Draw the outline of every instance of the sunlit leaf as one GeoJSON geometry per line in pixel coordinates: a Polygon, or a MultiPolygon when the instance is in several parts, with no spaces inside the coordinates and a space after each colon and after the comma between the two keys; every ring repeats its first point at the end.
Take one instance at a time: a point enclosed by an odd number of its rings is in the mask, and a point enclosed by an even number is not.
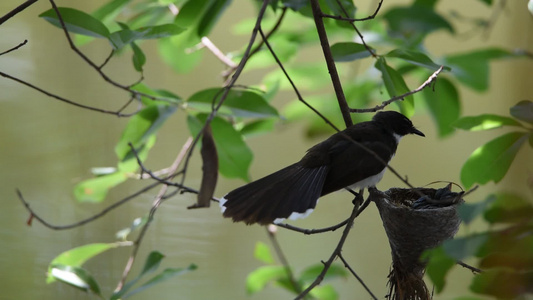
{"type": "Polygon", "coordinates": [[[328,284],[329,285],[321,285],[316,287],[311,290],[309,294],[314,298],[322,300],[334,300],[339,299],[339,295],[334,287],[328,284]]]}
{"type": "MultiPolygon", "coordinates": [[[[310,282],[314,281],[324,268],[324,264],[315,264],[303,270],[301,274],[299,279],[303,282],[310,282]]],[[[340,277],[345,279],[348,275],[346,268],[339,265],[332,264],[326,273],[323,279],[332,279],[340,277]]]]}
{"type": "Polygon", "coordinates": [[[427,274],[435,286],[437,294],[443,290],[446,282],[446,277],[448,273],[451,269],[456,264],[456,260],[447,255],[442,246],[434,249],[427,251],[423,254],[423,259],[429,259],[426,269],[427,274]]]}
{"type": "Polygon", "coordinates": [[[437,124],[439,135],[441,137],[447,136],[454,132],[454,128],[452,126],[453,122],[460,116],[461,108],[459,94],[454,84],[449,80],[445,78],[439,77],[433,91],[431,88],[426,88],[422,91],[422,95],[426,103],[433,118],[437,124]]]}
{"type": "Polygon", "coordinates": [[[490,114],[482,114],[484,115],[462,117],[453,123],[452,125],[457,128],[465,130],[474,131],[487,130],[491,129],[500,128],[504,126],[518,126],[523,127],[520,123],[513,119],[508,117],[490,114]]]}
{"type": "Polygon", "coordinates": [[[114,187],[127,180],[128,177],[126,173],[122,172],[116,172],[111,174],[101,176],[94,178],[88,179],[81,182],[76,185],[73,192],[76,199],[81,202],[102,202],[105,198],[109,190],[114,187]]]}
{"type": "Polygon", "coordinates": [[[53,277],[53,278],[85,291],[90,291],[97,295],[101,295],[99,286],[94,278],[88,271],[81,267],[59,264],[55,264],[51,266],[51,267],[49,276],[53,277]]]}
{"type": "Polygon", "coordinates": [[[103,22],[107,19],[116,16],[125,5],[132,1],[133,0],[115,0],[107,2],[91,14],[93,17],[103,22]]]}
{"type": "MultiPolygon", "coordinates": [[[[223,104],[218,112],[221,114],[225,114],[237,117],[248,117],[259,118],[274,117],[278,116],[277,110],[269,104],[266,101],[260,94],[250,91],[233,89],[228,94],[223,104]]],[[[213,105],[217,105],[222,96],[223,90],[219,88],[211,88],[209,89],[201,90],[190,97],[187,102],[188,106],[202,112],[210,113],[212,109],[213,105]]]]}
{"type": "Polygon", "coordinates": [[[119,245],[115,243],[95,243],[93,244],[89,244],[71,249],[62,253],[53,259],[50,263],[48,272],[47,283],[53,282],[54,278],[51,273],[52,266],[61,265],[73,267],[79,267],[83,264],[88,260],[97,255],[110,249],[114,248],[119,245]]]}
{"type": "MultiPolygon", "coordinates": [[[[383,57],[381,57],[375,62],[375,67],[381,72],[383,81],[385,86],[388,93],[391,98],[402,95],[410,91],[403,78],[396,70],[392,68],[388,65],[383,57]]],[[[400,100],[395,102],[400,108],[401,113],[410,118],[414,113],[414,103],[413,96],[411,95],[402,100],[400,100]]]]}
{"type": "Polygon", "coordinates": [[[498,182],[504,177],[508,170],[522,144],[528,140],[530,134],[523,132],[511,132],[498,137],[478,148],[472,153],[461,169],[461,181],[468,190],[474,183],[484,184],[490,181],[498,182]]]}
{"type": "Polygon", "coordinates": [[[257,242],[255,248],[254,253],[254,257],[260,261],[266,264],[270,264],[274,263],[274,259],[271,253],[269,248],[265,243],[261,242],[257,242]]]}
{"type": "MultiPolygon", "coordinates": [[[[215,117],[211,123],[211,125],[219,159],[219,169],[221,174],[229,178],[241,178],[244,180],[248,180],[248,170],[254,155],[245,143],[241,134],[227,121],[219,117],[215,117]]],[[[196,116],[189,115],[187,120],[189,128],[193,136],[196,136],[200,131],[207,118],[207,114],[200,114],[196,116]]]]}
{"type": "MultiPolygon", "coordinates": [[[[437,71],[441,66],[435,63],[424,53],[412,50],[398,49],[394,49],[384,56],[389,57],[399,58],[410,63],[420,67],[426,68],[432,71],[437,71]]],[[[445,67],[442,69],[449,71],[450,69],[449,67],[445,67]]]]}
{"type": "Polygon", "coordinates": [[[119,171],[125,173],[130,173],[134,172],[140,168],[137,158],[143,163],[147,158],[150,150],[155,144],[156,140],[156,135],[152,135],[138,148],[137,148],[135,154],[133,151],[129,151],[124,158],[119,161],[117,166],[119,171]]]}
{"type": "Polygon", "coordinates": [[[528,100],[523,100],[518,103],[514,106],[510,108],[510,114],[517,119],[526,122],[533,124],[533,102],[528,100]]]}
{"type": "Polygon", "coordinates": [[[371,54],[364,45],[358,43],[350,42],[340,42],[342,43],[337,43],[331,46],[331,50],[332,54],[334,60],[338,62],[346,62],[355,60],[367,57],[369,57],[371,54]]]}
{"type": "Polygon", "coordinates": [[[262,266],[251,272],[248,276],[246,280],[246,289],[248,294],[253,294],[264,289],[265,286],[270,282],[288,277],[285,267],[281,266],[262,266]]]}
{"type": "Polygon", "coordinates": [[[171,116],[176,110],[176,106],[154,104],[145,108],[135,115],[131,117],[120,139],[115,148],[115,152],[118,158],[122,160],[132,151],[128,143],[131,143],[135,149],[140,147],[147,142],[148,138],[156,133],[158,129],[162,126],[169,116],[171,116]]]}
{"type": "MultiPolygon", "coordinates": [[[[109,30],[102,22],[90,15],[82,11],[76,9],[64,7],[58,7],[58,10],[65,24],[66,28],[69,32],[100,38],[108,38],[110,34],[109,30]]],[[[38,16],[43,18],[52,24],[58,27],[62,26],[54,9],[49,9],[38,16]]]]}

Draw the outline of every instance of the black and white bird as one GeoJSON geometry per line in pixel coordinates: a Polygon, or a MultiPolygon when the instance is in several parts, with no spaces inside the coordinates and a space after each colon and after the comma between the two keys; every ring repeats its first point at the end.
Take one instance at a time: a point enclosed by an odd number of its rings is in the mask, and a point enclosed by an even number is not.
{"type": "Polygon", "coordinates": [[[400,139],[404,136],[410,134],[425,136],[421,131],[417,130],[409,119],[400,113],[392,111],[376,113],[371,121],[361,122],[333,135],[324,141],[310,148],[301,160],[276,172],[231,191],[221,199],[219,203],[224,217],[232,218],[234,222],[243,221],[247,224],[257,223],[262,224],[279,223],[286,219],[295,219],[307,217],[314,209],[320,197],[343,188],[361,188],[373,187],[382,179],[388,163],[395,154],[400,139]]]}

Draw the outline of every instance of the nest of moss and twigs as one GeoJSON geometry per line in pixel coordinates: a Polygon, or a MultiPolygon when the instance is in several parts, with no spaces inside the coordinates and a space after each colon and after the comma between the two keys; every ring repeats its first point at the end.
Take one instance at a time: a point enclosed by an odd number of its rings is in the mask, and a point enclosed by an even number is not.
{"type": "Polygon", "coordinates": [[[431,295],[422,278],[425,272],[426,262],[420,259],[421,254],[426,250],[436,247],[444,241],[453,237],[459,228],[460,220],[457,210],[458,205],[464,202],[462,198],[464,192],[452,192],[450,184],[441,189],[419,188],[408,189],[392,188],[384,192],[380,192],[376,190],[371,191],[372,199],[377,205],[390,244],[392,257],[392,267],[389,277],[389,291],[388,298],[393,300],[416,299],[430,299],[431,295]]]}

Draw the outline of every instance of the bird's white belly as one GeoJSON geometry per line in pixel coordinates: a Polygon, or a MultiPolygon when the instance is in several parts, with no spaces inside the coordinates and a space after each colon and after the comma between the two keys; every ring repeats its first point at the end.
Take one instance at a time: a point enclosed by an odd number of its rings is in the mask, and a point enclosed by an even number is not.
{"type": "Polygon", "coordinates": [[[374,186],[381,180],[387,168],[384,168],[381,172],[375,175],[369,177],[363,180],[357,182],[347,187],[352,189],[365,188],[369,187],[374,186]]]}

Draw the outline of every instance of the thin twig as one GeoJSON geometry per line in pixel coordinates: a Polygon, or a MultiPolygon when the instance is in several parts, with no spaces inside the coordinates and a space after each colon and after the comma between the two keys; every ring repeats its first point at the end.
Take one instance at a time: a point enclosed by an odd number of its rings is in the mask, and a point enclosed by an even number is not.
{"type": "MultiPolygon", "coordinates": [[[[364,18],[351,18],[347,17],[337,16],[326,14],[323,13],[322,16],[328,18],[336,19],[337,20],[346,21],[351,23],[361,21],[365,21],[369,20],[374,19],[377,14],[381,8],[383,1],[384,0],[381,0],[378,5],[373,14],[370,15],[364,18]]],[[[340,9],[346,10],[345,9],[342,4],[339,0],[337,0],[338,5],[342,8],[340,9]]],[[[345,11],[343,12],[346,13],[345,11]]]]}
{"type": "Polygon", "coordinates": [[[30,214],[32,219],[33,217],[37,220],[43,225],[48,228],[55,230],[64,230],[82,226],[83,225],[91,222],[103,216],[114,209],[122,205],[144,193],[159,185],[159,182],[155,182],[124,198],[112,204],[101,211],[100,212],[80,221],[71,224],[63,225],[54,225],[50,223],[40,216],[31,208],[29,203],[24,199],[20,190],[18,188],[16,191],[19,199],[23,204],[30,214]]]}
{"type": "Polygon", "coordinates": [[[295,278],[289,263],[277,239],[276,234],[276,226],[272,224],[265,227],[266,230],[277,256],[287,272],[287,276],[292,286],[297,293],[302,293],[302,287],[295,278]]]}
{"type": "Polygon", "coordinates": [[[1,53],[0,54],[1,57],[3,55],[9,53],[18,49],[23,46],[27,44],[27,42],[29,41],[25,40],[16,46],[12,48],[1,53]]]}
{"type": "Polygon", "coordinates": [[[208,49],[210,50],[212,54],[227,66],[231,68],[236,68],[237,64],[234,62],[228,57],[217,47],[213,44],[209,38],[204,36],[201,39],[202,44],[208,49]]]}
{"type": "Polygon", "coordinates": [[[357,274],[353,269],[348,263],[343,256],[342,253],[339,253],[338,256],[344,264],[345,268],[347,268],[352,274],[361,284],[364,288],[370,295],[373,299],[377,300],[378,299],[372,292],[369,288],[364,282],[357,274]]]}
{"type": "Polygon", "coordinates": [[[470,270],[475,274],[478,274],[483,272],[484,271],[480,269],[469,265],[461,261],[457,261],[456,263],[461,266],[470,270]]]}
{"type": "Polygon", "coordinates": [[[432,82],[436,80],[438,76],[442,71],[444,66],[440,66],[428,79],[417,88],[401,95],[393,97],[386,101],[382,102],[382,104],[378,105],[373,108],[359,109],[354,109],[350,108],[350,112],[355,113],[371,112],[375,112],[383,109],[390,104],[396,101],[401,100],[408,96],[412,95],[421,91],[425,88],[429,86],[432,82]]]}
{"type": "MultiPolygon", "coordinates": [[[[115,290],[116,291],[120,291],[124,285],[127,278],[135,261],[138,251],[147,230],[152,221],[157,210],[165,198],[164,197],[167,191],[169,186],[168,184],[164,184],[161,188],[154,200],[148,216],[148,220],[143,226],[137,238],[134,242],[133,248],[129,258],[124,269],[122,276],[115,290]]],[[[191,145],[190,137],[184,144],[170,168],[169,173],[174,173],[182,162],[184,157],[191,145]]],[[[171,175],[166,179],[170,179],[176,175],[171,175]]],[[[139,165],[143,170],[144,168],[140,162],[139,165]]],[[[140,161],[137,155],[138,163],[140,161]]]]}
{"type": "Polygon", "coordinates": [[[0,25],[2,24],[17,14],[21,12],[39,0],[28,0],[23,3],[0,18],[0,25]]]}
{"type": "Polygon", "coordinates": [[[340,80],[332,54],[324,24],[322,17],[322,12],[318,0],[310,0],[312,10],[315,24],[324,56],[334,89],[339,107],[345,123],[346,127],[350,127],[353,123],[351,118],[350,111],[349,107],[346,101],[345,97],[340,80]]]}
{"type": "Polygon", "coordinates": [[[338,256],[341,253],[343,246],[350,231],[353,226],[354,221],[369,203],[370,201],[370,195],[361,207],[354,205],[352,212],[345,227],[341,237],[336,247],[328,260],[324,264],[324,268],[314,281],[301,293],[294,300],[303,299],[312,289],[322,282],[327,272],[331,266],[333,262],[338,256]]]}
{"type": "Polygon", "coordinates": [[[33,89],[52,98],[80,108],[107,114],[115,115],[119,117],[126,117],[131,116],[137,113],[137,111],[133,113],[128,114],[124,114],[119,111],[113,111],[94,107],[81,104],[54,94],[32,84],[23,80],[2,72],[0,72],[0,76],[17,82],[33,89]]]}

